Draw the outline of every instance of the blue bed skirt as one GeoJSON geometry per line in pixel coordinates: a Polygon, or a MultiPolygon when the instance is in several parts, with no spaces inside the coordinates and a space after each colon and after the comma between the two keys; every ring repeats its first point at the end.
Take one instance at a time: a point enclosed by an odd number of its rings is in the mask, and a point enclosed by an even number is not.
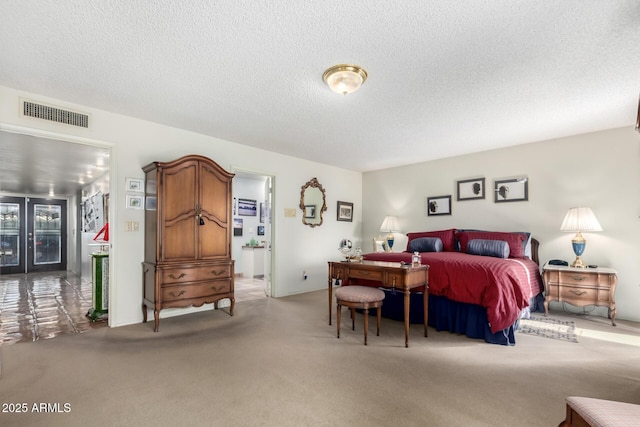
{"type": "MultiPolygon", "coordinates": [[[[444,331],[465,335],[470,338],[483,339],[489,343],[511,346],[515,344],[515,332],[518,323],[496,333],[490,331],[486,308],[472,304],[451,301],[441,296],[429,295],[429,315],[428,324],[439,332],[444,331]]],[[[382,306],[382,316],[396,320],[404,321],[404,296],[402,292],[393,292],[388,289],[383,289],[385,293],[385,300],[382,306]]],[[[424,323],[423,296],[421,292],[411,293],[410,304],[410,321],[412,323],[424,323]]]]}

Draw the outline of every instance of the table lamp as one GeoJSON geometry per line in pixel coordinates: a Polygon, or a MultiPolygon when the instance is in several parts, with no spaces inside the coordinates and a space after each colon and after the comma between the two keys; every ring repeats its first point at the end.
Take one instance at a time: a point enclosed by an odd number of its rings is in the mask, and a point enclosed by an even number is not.
{"type": "Polygon", "coordinates": [[[603,231],[599,223],[591,209],[587,207],[569,208],[569,210],[564,219],[560,230],[567,232],[576,232],[575,236],[572,240],[572,245],[576,258],[570,267],[583,268],[588,267],[583,261],[581,257],[585,249],[586,241],[580,232],[603,231]]]}
{"type": "Polygon", "coordinates": [[[392,248],[394,243],[394,232],[400,232],[397,218],[394,216],[386,216],[380,228],[380,231],[389,233],[386,238],[387,240],[388,252],[392,252],[392,248]]]}

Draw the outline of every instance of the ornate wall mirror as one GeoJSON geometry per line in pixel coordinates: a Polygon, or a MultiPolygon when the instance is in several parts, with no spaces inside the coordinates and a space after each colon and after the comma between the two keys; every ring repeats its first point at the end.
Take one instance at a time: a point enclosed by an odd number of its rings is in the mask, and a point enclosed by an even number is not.
{"type": "Polygon", "coordinates": [[[300,208],[302,211],[302,220],[303,224],[313,227],[321,225],[323,221],[323,212],[327,210],[326,201],[325,190],[315,177],[301,187],[300,208]]]}

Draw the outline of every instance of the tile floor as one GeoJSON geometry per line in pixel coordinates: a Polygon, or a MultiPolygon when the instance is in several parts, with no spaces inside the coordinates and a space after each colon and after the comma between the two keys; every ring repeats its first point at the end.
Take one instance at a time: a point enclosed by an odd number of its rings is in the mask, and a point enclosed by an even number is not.
{"type": "MultiPolygon", "coordinates": [[[[92,285],[90,281],[82,280],[71,272],[62,271],[58,272],[6,275],[0,276],[0,345],[7,345],[22,342],[29,342],[52,338],[64,334],[80,333],[93,329],[107,326],[107,319],[92,320],[86,316],[92,306],[92,285]]],[[[264,287],[264,280],[238,277],[235,281],[236,303],[253,299],[266,298],[264,287]]]]}

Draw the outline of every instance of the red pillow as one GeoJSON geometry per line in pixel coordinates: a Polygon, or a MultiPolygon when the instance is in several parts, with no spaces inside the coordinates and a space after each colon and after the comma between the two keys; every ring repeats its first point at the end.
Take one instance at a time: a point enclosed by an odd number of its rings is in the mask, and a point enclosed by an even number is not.
{"type": "Polygon", "coordinates": [[[408,238],[407,247],[408,252],[409,244],[413,239],[425,237],[436,237],[441,239],[443,246],[444,251],[455,251],[455,233],[456,229],[449,229],[445,230],[431,231],[425,232],[421,232],[407,233],[408,238]]]}
{"type": "Polygon", "coordinates": [[[467,253],[467,245],[470,240],[476,239],[499,240],[505,241],[508,243],[510,251],[509,258],[524,258],[523,242],[526,238],[525,234],[502,232],[467,231],[455,233],[460,243],[460,252],[467,253]]]}

